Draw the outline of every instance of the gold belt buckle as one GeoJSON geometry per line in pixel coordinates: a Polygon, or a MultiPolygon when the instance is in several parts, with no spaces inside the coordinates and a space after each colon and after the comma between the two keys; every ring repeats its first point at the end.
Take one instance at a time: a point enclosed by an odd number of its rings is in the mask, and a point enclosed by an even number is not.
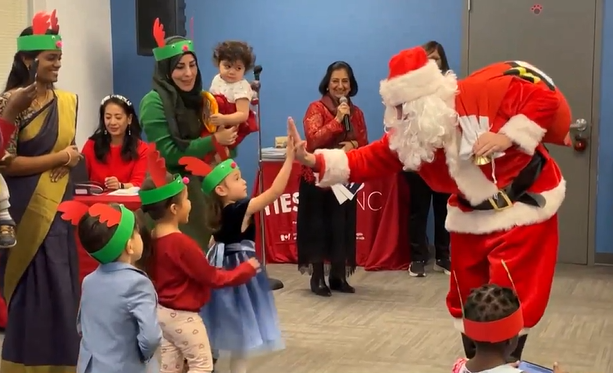
{"type": "Polygon", "coordinates": [[[488,199],[488,201],[496,212],[501,211],[511,208],[513,204],[506,192],[502,190],[499,190],[494,196],[488,199]],[[505,204],[503,206],[499,206],[499,202],[501,198],[503,200],[505,204]]]}

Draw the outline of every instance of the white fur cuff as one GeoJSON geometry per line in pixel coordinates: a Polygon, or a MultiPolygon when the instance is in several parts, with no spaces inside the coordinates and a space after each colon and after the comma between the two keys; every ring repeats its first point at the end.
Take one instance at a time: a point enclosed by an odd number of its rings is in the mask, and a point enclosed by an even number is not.
{"type": "Polygon", "coordinates": [[[320,149],[315,151],[315,155],[322,154],[324,161],[323,170],[320,170],[320,180],[317,186],[325,187],[348,181],[350,172],[347,155],[343,149],[320,149]]]}
{"type": "Polygon", "coordinates": [[[545,134],[546,130],[530,119],[521,113],[510,118],[508,122],[500,129],[499,133],[506,135],[526,153],[530,155],[534,154],[535,149],[541,141],[545,134]]]}
{"type": "Polygon", "coordinates": [[[430,60],[425,66],[419,69],[391,79],[382,80],[380,83],[380,94],[385,105],[393,107],[412,101],[420,97],[432,94],[441,86],[445,84],[445,80],[444,76],[434,61],[430,60]]]}

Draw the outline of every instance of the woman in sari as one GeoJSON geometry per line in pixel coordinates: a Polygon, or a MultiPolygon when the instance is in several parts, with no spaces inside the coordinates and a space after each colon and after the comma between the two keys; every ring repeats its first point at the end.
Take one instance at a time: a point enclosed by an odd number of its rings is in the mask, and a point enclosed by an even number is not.
{"type": "Polygon", "coordinates": [[[59,203],[72,197],[72,188],[69,182],[68,172],[81,160],[74,143],[77,114],[77,97],[73,94],[53,89],[61,64],[61,38],[58,34],[57,20],[54,13],[35,15],[32,27],[26,28],[18,39],[18,48],[4,92],[0,98],[0,113],[5,109],[8,97],[19,88],[29,85],[34,78],[36,85],[36,95],[28,109],[20,113],[15,120],[16,130],[6,149],[14,158],[3,171],[11,194],[11,213],[17,225],[17,245],[2,255],[0,263],[0,279],[9,314],[3,345],[0,369],[1,373],[75,373],[80,338],[75,330],[79,296],[77,251],[73,232],[69,222],[63,221],[57,211],[59,203]]]}
{"type": "MultiPolygon", "coordinates": [[[[210,117],[209,101],[203,100],[202,80],[192,42],[182,37],[175,36],[164,39],[164,34],[153,32],[158,46],[154,51],[156,63],[153,79],[153,89],[145,95],[140,104],[141,124],[148,140],[156,144],[156,148],[165,160],[168,171],[172,173],[179,173],[190,178],[199,178],[187,173],[179,163],[179,159],[184,156],[192,156],[214,163],[214,157],[221,148],[229,149],[231,158],[235,156],[235,146],[251,131],[245,126],[222,128],[211,131],[205,128],[204,121],[210,117]]],[[[192,206],[188,223],[181,227],[182,232],[194,239],[203,250],[207,249],[211,235],[205,226],[204,219],[206,200],[200,189],[201,179],[188,183],[188,196],[192,206]]]]}

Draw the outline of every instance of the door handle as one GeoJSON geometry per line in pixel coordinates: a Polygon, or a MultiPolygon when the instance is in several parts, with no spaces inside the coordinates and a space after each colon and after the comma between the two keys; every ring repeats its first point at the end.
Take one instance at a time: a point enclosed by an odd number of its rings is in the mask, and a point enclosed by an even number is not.
{"type": "Polygon", "coordinates": [[[588,121],[582,118],[578,118],[574,123],[571,123],[570,128],[571,130],[575,130],[579,132],[583,132],[587,130],[589,126],[588,121]]]}

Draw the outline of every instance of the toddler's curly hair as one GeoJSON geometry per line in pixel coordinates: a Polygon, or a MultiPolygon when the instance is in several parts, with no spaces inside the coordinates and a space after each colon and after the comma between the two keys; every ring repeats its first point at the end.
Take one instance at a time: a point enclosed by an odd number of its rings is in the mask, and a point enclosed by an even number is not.
{"type": "Polygon", "coordinates": [[[245,65],[245,71],[248,71],[254,68],[256,57],[253,52],[253,48],[247,43],[242,41],[223,41],[215,46],[213,56],[213,61],[217,67],[221,61],[227,61],[232,63],[240,61],[245,65]]]}

